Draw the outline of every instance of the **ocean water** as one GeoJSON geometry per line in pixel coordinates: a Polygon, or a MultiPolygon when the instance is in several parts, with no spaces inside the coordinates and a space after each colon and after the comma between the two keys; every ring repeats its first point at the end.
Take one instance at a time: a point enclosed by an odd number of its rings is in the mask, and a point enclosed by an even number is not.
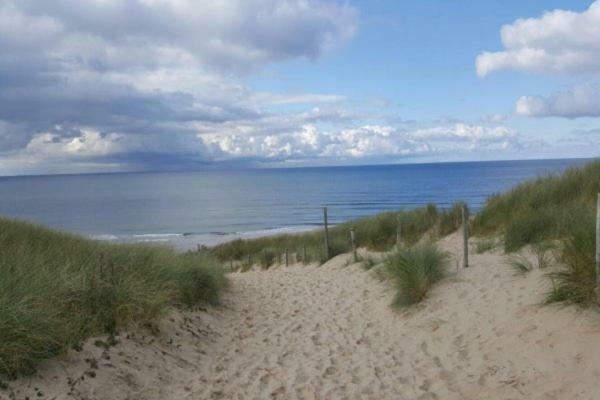
{"type": "Polygon", "coordinates": [[[101,239],[126,242],[163,242],[181,249],[193,248],[199,244],[212,245],[239,237],[252,237],[276,233],[314,229],[322,224],[322,206],[328,206],[329,220],[333,224],[391,209],[408,209],[431,203],[446,208],[456,201],[465,201],[475,210],[480,209],[488,196],[505,190],[527,179],[563,171],[570,166],[582,164],[589,160],[565,159],[559,160],[508,161],[312,168],[157,173],[135,173],[45,176],[0,177],[0,214],[43,224],[50,227],[101,239]]]}

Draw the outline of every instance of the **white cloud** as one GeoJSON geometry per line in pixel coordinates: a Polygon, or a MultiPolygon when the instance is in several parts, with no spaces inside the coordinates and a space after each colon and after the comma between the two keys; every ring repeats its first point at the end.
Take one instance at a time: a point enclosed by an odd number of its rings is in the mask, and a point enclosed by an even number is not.
{"type": "Polygon", "coordinates": [[[343,96],[331,94],[296,93],[280,94],[282,93],[256,92],[251,95],[247,100],[256,103],[266,105],[279,105],[302,104],[336,103],[343,101],[346,98],[343,96]]]}
{"type": "Polygon", "coordinates": [[[201,136],[208,153],[217,160],[244,158],[271,160],[316,159],[320,158],[359,159],[375,156],[384,157],[399,157],[442,154],[449,152],[457,152],[498,149],[502,150],[520,148],[518,134],[512,129],[505,127],[489,127],[473,125],[459,124],[426,128],[409,131],[402,131],[390,126],[368,125],[328,132],[318,129],[315,125],[307,124],[297,131],[279,134],[256,135],[232,134],[209,134],[201,136]]]}
{"type": "Polygon", "coordinates": [[[183,0],[55,0],[0,0],[0,109],[0,175],[6,165],[38,165],[36,172],[45,172],[43,161],[97,165],[104,163],[135,168],[159,168],[163,165],[207,161],[202,142],[197,136],[199,132],[220,132],[228,127],[241,130],[264,132],[298,127],[307,122],[349,120],[349,116],[338,107],[344,98],[335,94],[254,92],[241,83],[244,76],[270,63],[297,58],[313,59],[351,39],[357,27],[358,12],[354,7],[334,0],[231,0],[209,1],[183,0]],[[293,114],[277,113],[271,108],[287,105],[308,106],[309,110],[293,114]]]}
{"type": "Polygon", "coordinates": [[[476,59],[477,74],[482,77],[496,70],[510,69],[534,72],[575,74],[582,73],[600,73],[600,0],[596,0],[586,11],[580,13],[566,10],[556,10],[544,13],[540,18],[517,19],[513,24],[505,25],[501,28],[501,39],[505,50],[497,52],[483,52],[476,59]]]}
{"type": "Polygon", "coordinates": [[[506,119],[507,116],[504,114],[489,114],[491,115],[486,115],[484,119],[487,122],[493,124],[499,124],[503,123],[506,119]]]}
{"type": "Polygon", "coordinates": [[[443,126],[417,130],[412,134],[418,138],[423,139],[459,141],[465,141],[486,143],[490,143],[507,140],[511,140],[516,138],[516,132],[512,129],[504,126],[490,127],[475,125],[470,125],[458,123],[450,126],[443,126]]]}
{"type": "Polygon", "coordinates": [[[559,92],[548,97],[532,96],[523,96],[519,98],[516,104],[516,112],[518,115],[534,117],[542,117],[553,116],[569,118],[588,117],[600,117],[600,84],[581,84],[559,92]]]}
{"type": "Polygon", "coordinates": [[[119,142],[122,136],[118,134],[111,134],[103,136],[99,132],[91,130],[83,130],[80,136],[72,138],[63,138],[56,134],[48,132],[35,135],[26,147],[24,153],[34,155],[41,158],[47,158],[71,156],[77,156],[81,157],[90,156],[100,156],[112,153],[119,149],[119,142]]]}
{"type": "Polygon", "coordinates": [[[228,0],[224,1],[166,0],[146,0],[92,1],[62,0],[49,2],[44,0],[5,0],[0,7],[1,31],[9,37],[10,42],[25,42],[41,50],[47,49],[65,62],[111,70],[119,70],[143,67],[154,70],[158,65],[171,66],[179,64],[182,60],[195,61],[202,66],[219,70],[244,71],[270,62],[299,57],[314,59],[326,51],[352,37],[356,29],[357,10],[353,7],[321,0],[228,0]]]}

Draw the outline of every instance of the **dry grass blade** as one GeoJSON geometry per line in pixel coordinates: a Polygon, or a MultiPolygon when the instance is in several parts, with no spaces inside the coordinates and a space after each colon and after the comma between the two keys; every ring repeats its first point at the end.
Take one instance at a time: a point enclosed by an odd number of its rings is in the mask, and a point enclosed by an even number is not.
{"type": "Polygon", "coordinates": [[[525,275],[530,272],[534,269],[534,265],[526,257],[522,256],[513,256],[508,259],[508,263],[509,267],[513,269],[515,275],[521,276],[525,275]]]}

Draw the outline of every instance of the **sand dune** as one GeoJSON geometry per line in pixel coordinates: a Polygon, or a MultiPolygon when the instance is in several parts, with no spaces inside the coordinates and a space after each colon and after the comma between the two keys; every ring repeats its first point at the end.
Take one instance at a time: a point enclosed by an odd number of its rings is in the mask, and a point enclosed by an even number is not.
{"type": "MultiPolygon", "coordinates": [[[[90,341],[81,352],[74,351],[62,359],[45,362],[36,376],[10,383],[16,397],[66,399],[475,399],[600,399],[600,316],[572,308],[543,307],[539,305],[547,284],[539,270],[517,278],[504,264],[504,256],[500,254],[471,255],[472,267],[448,278],[436,287],[424,303],[401,313],[389,308],[393,292],[388,284],[377,279],[377,267],[367,272],[360,265],[348,264],[351,255],[339,256],[322,266],[294,266],[231,274],[232,288],[221,308],[191,313],[174,312],[165,318],[157,334],[139,333],[120,336],[116,346],[105,349],[90,341]]],[[[441,241],[440,246],[456,254],[460,246],[457,234],[441,241]]]]}

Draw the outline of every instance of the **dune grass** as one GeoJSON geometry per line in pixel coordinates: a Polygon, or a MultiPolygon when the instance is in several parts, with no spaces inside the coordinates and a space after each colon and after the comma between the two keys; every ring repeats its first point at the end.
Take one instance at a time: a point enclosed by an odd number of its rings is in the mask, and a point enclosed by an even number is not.
{"type": "MultiPolygon", "coordinates": [[[[539,269],[543,269],[550,265],[549,253],[557,243],[558,263],[563,266],[563,270],[547,273],[553,284],[553,288],[546,298],[547,303],[561,302],[588,305],[599,304],[596,295],[594,250],[595,246],[595,212],[597,195],[600,191],[600,159],[579,167],[570,168],[561,175],[546,176],[521,184],[509,191],[489,198],[484,208],[476,215],[472,225],[472,230],[476,235],[503,234],[506,253],[517,251],[527,245],[531,245],[539,269]]],[[[535,264],[521,257],[512,257],[508,263],[518,274],[525,274],[534,268],[535,264]]]]}
{"type": "MultiPolygon", "coordinates": [[[[288,249],[291,260],[321,264],[327,261],[322,230],[293,235],[284,235],[229,242],[201,252],[178,254],[167,248],[136,245],[116,245],[94,241],[21,222],[0,218],[0,354],[0,375],[10,376],[32,372],[39,361],[61,353],[91,336],[103,334],[112,335],[125,326],[156,320],[171,305],[190,307],[205,303],[216,304],[226,281],[217,261],[234,262],[244,271],[257,263],[268,269],[288,249]]],[[[585,304],[596,304],[594,261],[594,215],[596,193],[600,191],[600,160],[582,167],[570,169],[562,175],[545,177],[521,184],[505,194],[491,197],[472,222],[472,232],[480,236],[502,234],[506,252],[511,252],[531,243],[540,265],[547,265],[545,244],[560,238],[559,260],[566,268],[547,274],[554,283],[546,301],[585,304]]],[[[431,287],[444,276],[448,260],[447,255],[422,239],[426,236],[435,240],[461,227],[461,206],[458,202],[450,210],[439,210],[434,204],[408,211],[389,212],[330,227],[330,257],[350,251],[349,229],[354,226],[359,246],[378,251],[394,249],[399,220],[402,225],[402,246],[390,255],[385,264],[385,270],[399,290],[393,305],[400,307],[421,301],[431,287]]],[[[532,269],[531,264],[514,266],[522,272],[532,269]]],[[[482,241],[477,250],[488,251],[489,243],[482,241]]]]}
{"type": "Polygon", "coordinates": [[[192,307],[204,303],[217,304],[219,294],[226,284],[225,278],[216,261],[202,254],[178,254],[167,248],[136,245],[116,245],[89,240],[73,235],[53,231],[36,225],[0,218],[0,339],[0,375],[12,377],[33,372],[39,361],[60,354],[70,348],[76,348],[88,337],[105,334],[114,335],[118,330],[137,323],[151,322],[162,315],[169,305],[192,307]]]}
{"type": "MultiPolygon", "coordinates": [[[[434,204],[412,210],[387,212],[330,227],[329,232],[329,248],[331,257],[351,251],[351,244],[349,238],[350,227],[355,229],[358,245],[376,251],[387,251],[395,246],[398,223],[402,223],[402,240],[404,244],[411,245],[417,242],[428,232],[432,234],[433,238],[443,236],[459,228],[461,223],[461,211],[462,203],[458,203],[448,210],[440,210],[434,204]]],[[[322,228],[305,233],[280,235],[246,240],[239,239],[219,245],[211,249],[211,254],[223,261],[235,260],[245,262],[248,256],[258,264],[264,257],[265,251],[275,254],[281,254],[285,248],[289,249],[290,258],[298,260],[305,264],[312,263],[322,264],[328,260],[324,244],[324,234],[322,228]],[[306,248],[306,259],[304,259],[304,252],[306,248]]]]}
{"type": "Polygon", "coordinates": [[[473,234],[483,236],[495,233],[502,233],[504,237],[505,251],[510,252],[516,251],[526,245],[560,238],[566,235],[570,225],[585,218],[585,213],[595,207],[596,196],[600,189],[600,161],[594,161],[582,167],[571,168],[561,175],[542,177],[519,185],[504,194],[493,196],[487,200],[485,207],[476,215],[473,224],[473,234]]]}
{"type": "MultiPolygon", "coordinates": [[[[571,223],[585,218],[585,214],[595,206],[596,195],[600,190],[600,161],[594,161],[582,167],[570,168],[562,174],[542,177],[521,184],[505,193],[490,197],[482,210],[477,213],[471,223],[471,234],[484,238],[478,245],[479,252],[490,251],[492,242],[485,237],[501,234],[505,252],[514,252],[526,245],[552,241],[565,236],[571,223]]],[[[402,223],[402,240],[405,245],[415,244],[428,232],[433,240],[451,233],[461,226],[461,210],[463,203],[457,203],[447,210],[441,210],[432,204],[412,210],[387,212],[330,227],[330,257],[350,251],[349,231],[351,227],[355,228],[358,245],[374,251],[388,251],[395,245],[398,222],[402,223]]],[[[322,263],[327,261],[322,229],[301,234],[280,235],[247,240],[238,240],[222,244],[211,249],[211,253],[220,260],[246,262],[248,255],[258,264],[265,250],[280,255],[287,247],[291,255],[305,263],[322,263]]]]}
{"type": "Polygon", "coordinates": [[[533,271],[534,267],[533,263],[527,258],[523,256],[517,255],[519,256],[513,256],[508,258],[507,264],[513,271],[515,275],[519,276],[523,276],[527,274],[532,271],[533,271]]]}
{"type": "Polygon", "coordinates": [[[576,224],[570,226],[568,235],[562,243],[559,255],[559,260],[563,266],[561,270],[547,273],[553,284],[553,288],[548,294],[546,298],[547,303],[563,302],[584,305],[599,305],[597,293],[595,266],[595,222],[591,211],[588,217],[576,224]]]}
{"type": "Polygon", "coordinates": [[[533,271],[535,268],[540,269],[546,269],[550,264],[550,259],[548,255],[549,251],[554,249],[554,244],[550,242],[541,242],[531,245],[531,250],[534,257],[534,262],[531,261],[526,257],[522,255],[513,255],[508,258],[508,264],[514,271],[516,275],[525,275],[529,272],[533,271]]]}
{"type": "Polygon", "coordinates": [[[380,262],[378,259],[373,256],[371,256],[367,255],[367,256],[360,257],[359,260],[364,270],[368,270],[372,269],[375,265],[379,264],[380,262]]]}
{"type": "Polygon", "coordinates": [[[432,286],[446,275],[449,258],[447,254],[441,251],[434,244],[418,244],[411,247],[403,247],[390,254],[385,262],[385,267],[387,274],[397,289],[397,292],[392,304],[393,306],[398,308],[408,306],[422,301],[432,286]]]}
{"type": "Polygon", "coordinates": [[[532,249],[539,269],[545,269],[549,266],[551,261],[549,255],[549,254],[555,247],[554,243],[547,241],[536,243],[532,245],[532,249]]]}
{"type": "Polygon", "coordinates": [[[477,254],[481,254],[495,250],[497,246],[497,241],[493,238],[480,238],[480,239],[476,241],[475,247],[475,251],[477,254]]]}

